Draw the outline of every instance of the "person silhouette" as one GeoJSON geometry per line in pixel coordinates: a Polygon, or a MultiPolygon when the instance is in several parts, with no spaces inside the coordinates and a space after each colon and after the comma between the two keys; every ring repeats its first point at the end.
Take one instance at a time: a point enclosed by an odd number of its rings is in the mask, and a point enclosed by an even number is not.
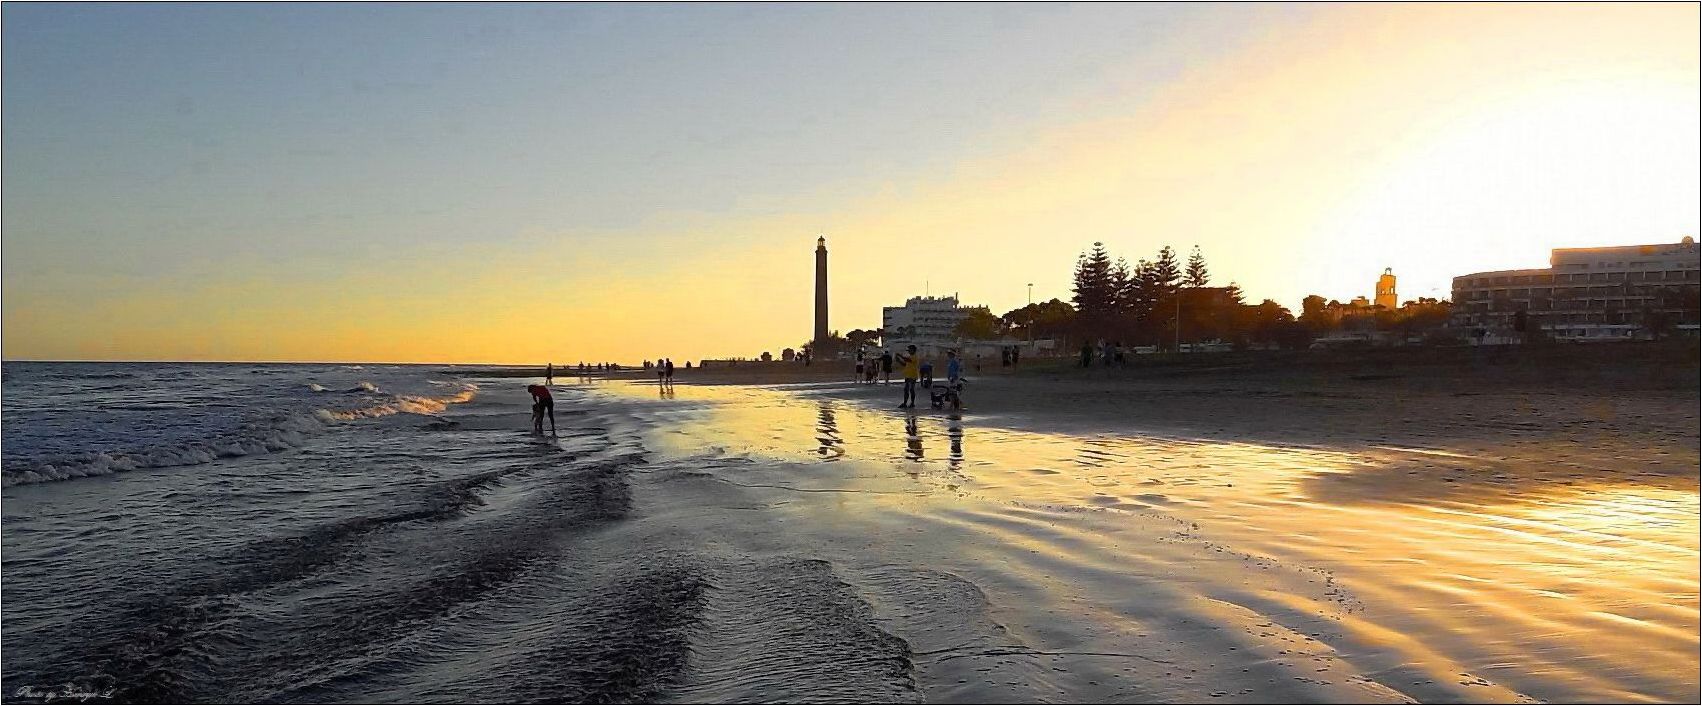
{"type": "Polygon", "coordinates": [[[528,386],[528,392],[532,395],[533,403],[532,407],[533,413],[533,430],[535,434],[542,435],[542,421],[547,412],[550,423],[550,431],[551,435],[556,435],[556,425],[553,412],[553,399],[547,386],[534,384],[528,386]]]}
{"type": "Polygon", "coordinates": [[[914,408],[915,404],[917,383],[920,376],[920,364],[916,346],[912,344],[907,346],[906,351],[899,356],[903,377],[903,400],[899,408],[914,408]]]}

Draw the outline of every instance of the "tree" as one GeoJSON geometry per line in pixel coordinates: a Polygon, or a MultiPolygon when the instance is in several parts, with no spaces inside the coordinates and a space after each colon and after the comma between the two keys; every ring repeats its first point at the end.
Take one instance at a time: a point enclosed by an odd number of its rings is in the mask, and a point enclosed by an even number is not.
{"type": "Polygon", "coordinates": [[[1642,313],[1642,330],[1653,340],[1660,340],[1667,337],[1675,327],[1672,315],[1665,311],[1645,306],[1642,313]]]}
{"type": "Polygon", "coordinates": [[[1328,311],[1329,306],[1324,298],[1318,295],[1309,295],[1302,300],[1302,313],[1298,321],[1315,332],[1326,330],[1332,327],[1334,322],[1328,320],[1328,311]]]}
{"type": "Polygon", "coordinates": [[[1208,283],[1208,274],[1206,264],[1200,249],[1196,244],[1189,258],[1184,279],[1185,286],[1197,288],[1206,287],[1208,283]]]}
{"type": "Polygon", "coordinates": [[[975,340],[985,340],[998,338],[1000,333],[1000,319],[984,308],[974,308],[954,327],[954,334],[961,338],[975,340]]]}
{"type": "Polygon", "coordinates": [[[856,329],[845,335],[845,342],[848,349],[867,346],[871,347],[876,346],[878,341],[883,338],[883,331],[879,329],[864,330],[856,329]]]}
{"type": "Polygon", "coordinates": [[[1125,307],[1138,326],[1149,317],[1161,296],[1160,287],[1153,264],[1149,260],[1141,259],[1137,263],[1129,280],[1127,289],[1123,293],[1125,307]]]}
{"type": "Polygon", "coordinates": [[[1112,268],[1110,275],[1110,284],[1113,315],[1117,318],[1124,318],[1130,311],[1128,292],[1131,290],[1133,281],[1130,268],[1126,260],[1119,257],[1112,268]]]}
{"type": "Polygon", "coordinates": [[[1160,290],[1164,295],[1168,295],[1177,288],[1181,280],[1181,274],[1175,253],[1168,245],[1160,250],[1156,261],[1152,265],[1153,277],[1160,290]]]}
{"type": "Polygon", "coordinates": [[[1113,263],[1101,242],[1095,242],[1091,251],[1082,253],[1078,259],[1074,277],[1072,298],[1079,316],[1078,322],[1083,328],[1083,334],[1087,336],[1103,335],[1109,327],[1116,310],[1117,297],[1113,277],[1113,263]]]}
{"type": "Polygon", "coordinates": [[[1026,329],[1032,325],[1032,331],[1023,331],[1022,336],[1032,335],[1037,338],[1057,337],[1066,334],[1075,323],[1076,310],[1067,302],[1054,298],[1049,301],[1029,304],[1006,313],[1001,317],[1005,331],[1014,333],[1018,329],[1026,329]]]}

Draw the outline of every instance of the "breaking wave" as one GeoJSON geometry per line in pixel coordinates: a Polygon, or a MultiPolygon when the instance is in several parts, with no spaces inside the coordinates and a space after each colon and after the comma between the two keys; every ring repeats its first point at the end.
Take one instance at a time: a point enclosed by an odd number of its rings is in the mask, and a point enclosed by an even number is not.
{"type": "Polygon", "coordinates": [[[326,392],[328,390],[325,387],[316,383],[309,383],[308,388],[312,391],[316,393],[326,392]]]}
{"type": "Polygon", "coordinates": [[[246,425],[241,431],[212,439],[155,447],[137,451],[87,452],[46,459],[33,459],[15,467],[0,469],[0,487],[6,487],[113,474],[131,470],[205,464],[219,459],[255,455],[299,447],[332,424],[402,414],[433,415],[444,411],[449,405],[467,402],[476,397],[478,386],[464,383],[456,394],[444,397],[394,395],[391,400],[371,406],[349,410],[316,410],[310,414],[291,413],[263,422],[246,425]]]}
{"type": "Polygon", "coordinates": [[[302,446],[308,437],[323,430],[325,425],[312,416],[293,414],[262,424],[253,425],[239,433],[214,439],[125,452],[87,452],[45,460],[36,460],[25,466],[0,470],[0,487],[5,487],[111,474],[145,468],[158,468],[204,464],[218,459],[260,454],[302,446]]]}
{"type": "Polygon", "coordinates": [[[434,415],[445,411],[449,405],[464,403],[472,400],[476,395],[478,388],[475,384],[465,383],[456,394],[445,397],[435,397],[408,395],[392,395],[391,400],[377,405],[349,410],[317,410],[316,415],[326,422],[346,421],[383,417],[401,413],[421,415],[434,415]]]}

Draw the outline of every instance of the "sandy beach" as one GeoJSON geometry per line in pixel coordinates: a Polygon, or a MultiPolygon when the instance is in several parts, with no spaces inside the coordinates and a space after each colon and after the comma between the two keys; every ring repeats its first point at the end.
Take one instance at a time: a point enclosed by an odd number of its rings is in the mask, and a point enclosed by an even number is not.
{"type": "Polygon", "coordinates": [[[1124,370],[1080,370],[1061,364],[969,372],[965,412],[897,410],[899,386],[860,386],[830,365],[680,372],[671,388],[641,374],[555,381],[558,436],[530,434],[526,369],[340,365],[52,364],[8,367],[8,423],[6,476],[4,702],[88,695],[117,702],[1237,703],[1688,702],[1698,699],[1698,394],[1694,347],[1373,353],[1362,355],[1226,355],[1144,360],[1124,370]],[[143,451],[88,454],[48,432],[87,407],[123,409],[160,424],[158,441],[143,451]],[[274,401],[238,426],[207,427],[194,400],[211,389],[225,397],[274,401]]]}
{"type": "MultiPolygon", "coordinates": [[[[731,545],[757,540],[769,551],[820,558],[867,603],[880,627],[907,643],[918,691],[930,701],[1682,702],[1697,699],[1697,391],[1695,362],[1656,373],[1627,360],[1607,366],[1591,351],[1556,360],[1368,361],[1208,370],[1203,365],[1104,371],[1063,368],[972,373],[965,413],[895,411],[897,387],[802,381],[770,386],[680,384],[664,396],[652,385],[603,385],[600,393],[654,399],[665,420],[648,441],[666,457],[716,459],[669,478],[691,486],[683,504],[652,508],[655,516],[731,545]],[[772,518],[769,530],[750,527],[751,507],[772,518]]],[[[712,382],[753,382],[728,371],[712,382]]]]}

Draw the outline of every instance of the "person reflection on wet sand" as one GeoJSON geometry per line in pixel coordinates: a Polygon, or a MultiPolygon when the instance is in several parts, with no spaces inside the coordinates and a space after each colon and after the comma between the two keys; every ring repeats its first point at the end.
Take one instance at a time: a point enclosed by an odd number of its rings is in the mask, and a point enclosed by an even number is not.
{"type": "Polygon", "coordinates": [[[822,401],[818,412],[817,439],[820,444],[817,454],[830,459],[836,459],[843,454],[842,441],[839,436],[833,408],[830,403],[822,401]]]}
{"type": "Polygon", "coordinates": [[[964,433],[961,415],[953,414],[948,417],[949,461],[949,468],[954,471],[960,469],[964,460],[963,445],[963,439],[964,433]]]}
{"type": "Polygon", "coordinates": [[[906,441],[906,448],[905,457],[910,460],[919,462],[923,460],[924,453],[916,416],[908,416],[905,423],[906,441]]]}

